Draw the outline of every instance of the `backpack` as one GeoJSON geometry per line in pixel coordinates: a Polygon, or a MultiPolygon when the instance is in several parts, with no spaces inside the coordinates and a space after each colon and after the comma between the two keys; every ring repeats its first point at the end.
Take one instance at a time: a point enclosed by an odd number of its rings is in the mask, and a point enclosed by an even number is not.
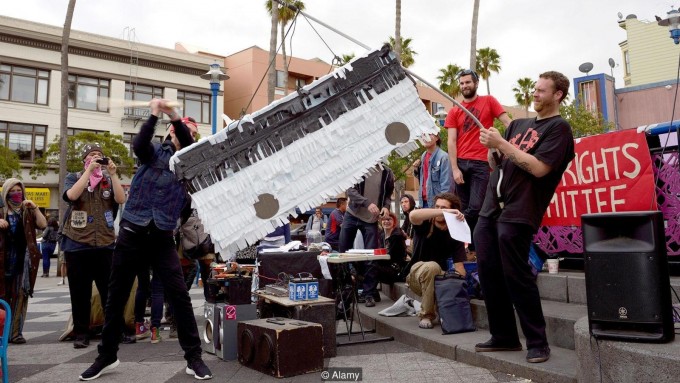
{"type": "Polygon", "coordinates": [[[205,233],[204,227],[195,209],[192,209],[191,215],[188,218],[180,227],[181,238],[182,236],[181,242],[183,250],[183,255],[187,258],[196,259],[210,253],[214,253],[214,246],[209,234],[205,233]]]}

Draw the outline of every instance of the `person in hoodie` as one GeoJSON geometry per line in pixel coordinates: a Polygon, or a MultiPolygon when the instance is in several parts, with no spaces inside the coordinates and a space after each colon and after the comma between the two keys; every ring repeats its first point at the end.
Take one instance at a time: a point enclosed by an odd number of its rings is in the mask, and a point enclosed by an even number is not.
{"type": "Polygon", "coordinates": [[[9,178],[4,182],[2,190],[2,198],[3,204],[0,224],[0,271],[4,276],[4,283],[0,284],[0,297],[8,302],[12,315],[9,342],[17,344],[27,343],[22,333],[27,311],[28,298],[32,293],[40,261],[42,257],[36,243],[36,229],[43,229],[48,225],[45,217],[33,201],[26,199],[25,187],[22,182],[15,178],[9,178]]]}

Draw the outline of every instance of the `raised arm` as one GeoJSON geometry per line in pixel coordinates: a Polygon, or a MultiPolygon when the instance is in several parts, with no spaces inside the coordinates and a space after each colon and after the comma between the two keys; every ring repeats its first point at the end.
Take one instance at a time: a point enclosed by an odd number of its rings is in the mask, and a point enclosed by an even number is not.
{"type": "Polygon", "coordinates": [[[493,128],[486,129],[480,129],[480,140],[483,145],[491,149],[497,149],[511,161],[520,168],[538,178],[545,176],[551,171],[551,167],[547,164],[539,160],[531,154],[524,152],[507,141],[501,136],[497,129],[493,128]]]}

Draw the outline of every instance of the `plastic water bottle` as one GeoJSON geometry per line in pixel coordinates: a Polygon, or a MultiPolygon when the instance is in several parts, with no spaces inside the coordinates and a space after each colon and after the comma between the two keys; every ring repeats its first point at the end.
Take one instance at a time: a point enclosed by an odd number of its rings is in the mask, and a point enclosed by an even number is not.
{"type": "Polygon", "coordinates": [[[447,261],[448,271],[454,271],[454,263],[452,258],[448,258],[447,261]]]}

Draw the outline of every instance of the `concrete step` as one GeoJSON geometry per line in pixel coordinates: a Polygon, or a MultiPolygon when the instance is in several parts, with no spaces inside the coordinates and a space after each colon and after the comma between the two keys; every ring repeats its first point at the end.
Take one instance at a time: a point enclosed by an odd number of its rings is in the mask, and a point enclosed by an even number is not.
{"type": "MultiPolygon", "coordinates": [[[[574,304],[543,299],[542,306],[546,323],[546,332],[550,345],[573,350],[575,346],[573,328],[577,320],[587,315],[587,307],[582,304],[574,304]]],[[[488,329],[487,311],[484,302],[476,299],[471,299],[471,305],[476,327],[482,329],[488,329]]],[[[391,286],[383,285],[383,293],[393,301],[405,294],[418,300],[422,299],[410,291],[405,283],[397,283],[391,286]]],[[[517,317],[517,325],[519,330],[519,321],[517,317]]],[[[566,282],[566,277],[562,279],[566,282]]]]}
{"type": "Polygon", "coordinates": [[[468,364],[519,376],[538,382],[573,383],[577,382],[577,372],[575,368],[577,359],[575,351],[551,344],[551,357],[549,361],[537,364],[527,363],[525,359],[527,351],[517,352],[504,352],[478,353],[474,351],[474,344],[487,341],[490,337],[488,331],[482,329],[472,332],[458,334],[442,335],[440,327],[436,324],[433,329],[419,329],[417,317],[385,317],[378,315],[378,312],[392,305],[392,301],[384,297],[382,302],[377,303],[372,309],[360,304],[360,311],[364,325],[368,328],[375,328],[379,334],[393,337],[398,341],[420,349],[426,352],[468,364]]]}

